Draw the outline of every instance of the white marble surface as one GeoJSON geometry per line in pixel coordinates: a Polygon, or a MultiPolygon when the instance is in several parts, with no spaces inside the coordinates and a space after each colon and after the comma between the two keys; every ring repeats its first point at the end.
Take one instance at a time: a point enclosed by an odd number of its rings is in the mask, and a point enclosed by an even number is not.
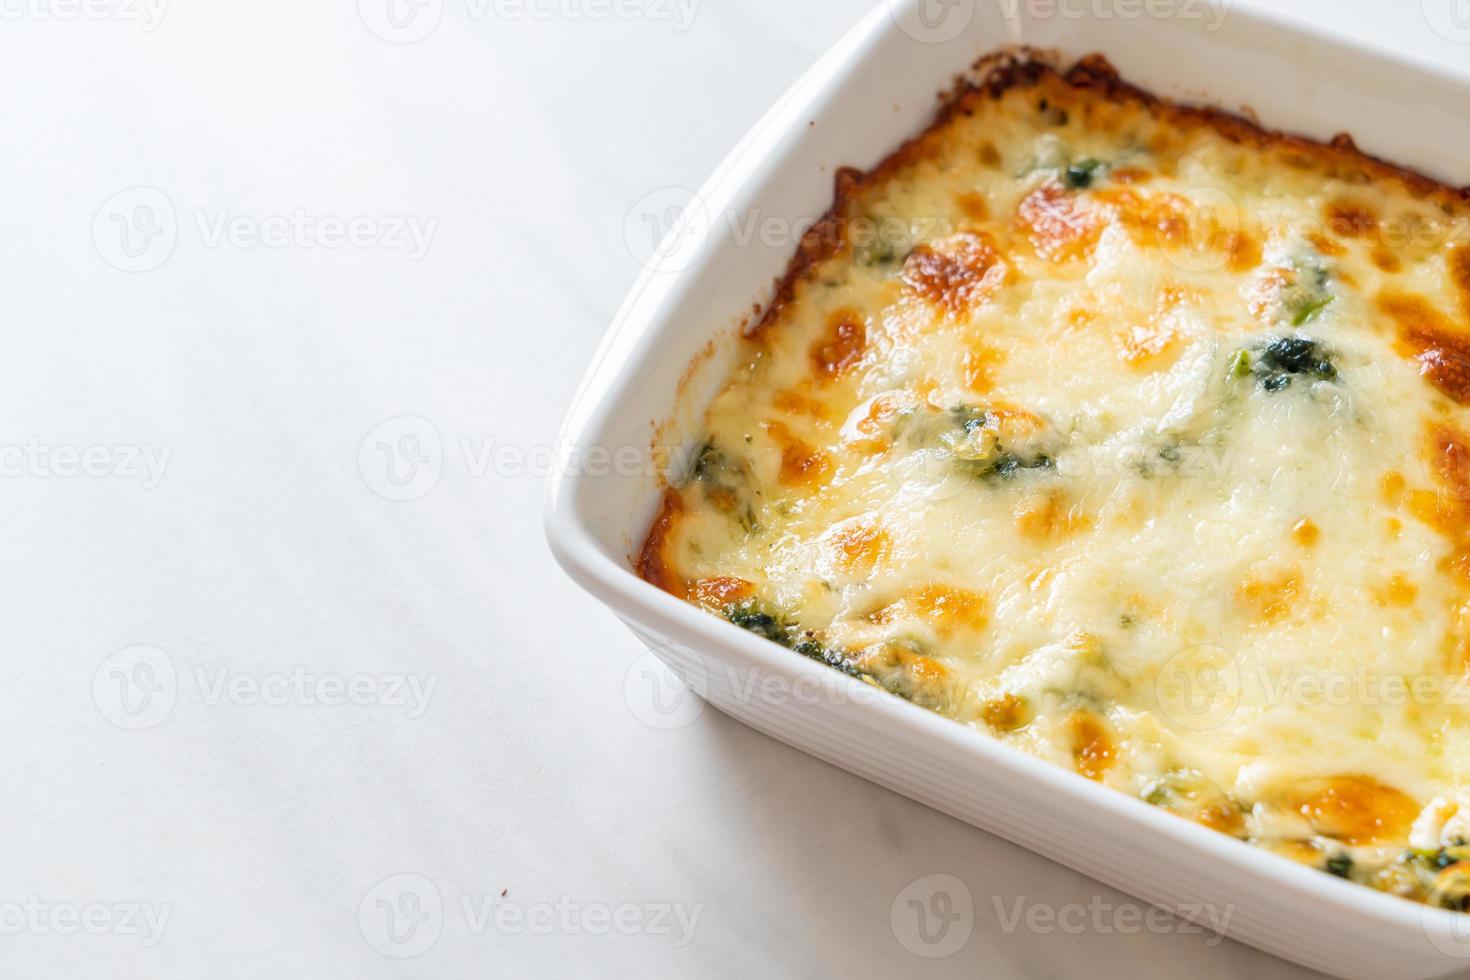
{"type": "MultiPolygon", "coordinates": [[[[1298,977],[1303,972],[1245,948],[1178,931],[1138,931],[1124,896],[705,712],[672,732],[650,726],[624,687],[642,652],[633,638],[553,567],[539,530],[540,479],[515,472],[515,456],[550,444],[581,371],[639,265],[624,242],[631,205],[661,186],[697,186],[764,107],[866,9],[870,0],[631,2],[645,17],[598,19],[578,0],[445,0],[436,30],[417,44],[387,44],[366,27],[357,1],[11,0],[0,5],[0,128],[9,152],[0,198],[4,325],[0,364],[0,764],[8,789],[0,822],[0,975],[21,977],[548,976],[1298,977]],[[916,957],[889,919],[903,888],[931,874],[954,875],[974,899],[973,935],[948,958],[916,957]],[[428,419],[443,440],[438,485],[411,503],[386,500],[426,489],[388,483],[371,430],[403,415],[428,419]],[[418,930],[387,934],[383,900],[405,913],[420,896],[418,930]],[[499,466],[481,466],[486,447],[511,447],[499,466]]],[[[1416,0],[1298,0],[1290,5],[1347,31],[1465,63],[1470,47],[1429,29],[1416,0]]],[[[380,0],[363,0],[368,19],[390,34],[380,0]]],[[[397,447],[416,430],[402,422],[379,434],[397,447]]]]}

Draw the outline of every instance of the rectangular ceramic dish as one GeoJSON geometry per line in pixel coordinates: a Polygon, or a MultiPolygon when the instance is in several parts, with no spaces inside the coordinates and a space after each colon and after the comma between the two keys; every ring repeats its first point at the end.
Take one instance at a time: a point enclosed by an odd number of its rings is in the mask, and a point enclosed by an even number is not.
{"type": "Polygon", "coordinates": [[[675,468],[706,402],[726,376],[740,313],[765,300],[794,252],[800,230],[829,207],[836,168],[871,166],[930,121],[937,93],[980,56],[1017,43],[1054,51],[1062,63],[1101,51],[1128,81],[1173,99],[1256,113],[1266,125],[1323,140],[1348,129],[1363,150],[1456,184],[1470,182],[1470,75],[1412,63],[1238,2],[1209,8],[1203,2],[1056,4],[1001,0],[887,0],[809,71],[744,140],[691,202],[619,314],[573,407],[562,438],[573,462],[553,483],[547,521],[552,550],[572,577],[611,608],[700,696],[760,731],[1154,903],[1171,908],[1230,908],[1229,936],[1343,978],[1431,978],[1470,968],[1470,916],[1420,906],[1332,878],[1230,839],[1006,748],[966,728],[872,689],[699,611],[637,578],[629,561],[657,507],[662,472],[675,468]]]}

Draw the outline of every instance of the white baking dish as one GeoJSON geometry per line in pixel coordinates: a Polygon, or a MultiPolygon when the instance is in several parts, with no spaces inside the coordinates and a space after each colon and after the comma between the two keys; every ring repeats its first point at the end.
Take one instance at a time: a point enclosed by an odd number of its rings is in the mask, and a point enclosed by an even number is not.
{"type": "Polygon", "coordinates": [[[782,229],[827,210],[838,165],[871,166],[929,121],[937,93],[978,56],[1017,42],[1058,51],[1063,62],[1099,50],[1132,82],[1164,96],[1237,110],[1252,106],[1265,124],[1325,139],[1349,129],[1363,149],[1452,182],[1470,182],[1470,77],[1328,35],[1243,0],[1210,9],[1195,0],[1103,0],[1061,4],[1023,0],[887,0],[809,71],[740,144],[698,196],[689,224],[625,302],[570,413],[563,436],[574,463],[553,482],[546,521],[553,552],[571,576],[619,615],[678,675],[718,708],[785,742],[1164,907],[1229,909],[1229,936],[1334,975],[1377,980],[1431,978],[1470,968],[1470,917],[1416,905],[1325,875],[1227,838],[1004,747],[983,735],[872,689],[686,605],[634,577],[629,558],[654,514],[659,488],[655,467],[629,466],[630,455],[690,438],[706,401],[724,377],[740,314],[768,296],[795,249],[791,236],[750,232],[755,227],[782,229]]]}

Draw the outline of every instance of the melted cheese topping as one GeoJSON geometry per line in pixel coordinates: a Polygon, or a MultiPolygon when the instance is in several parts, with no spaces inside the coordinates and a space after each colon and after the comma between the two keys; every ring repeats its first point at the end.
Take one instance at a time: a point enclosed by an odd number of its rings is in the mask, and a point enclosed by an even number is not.
{"type": "Polygon", "coordinates": [[[747,340],[742,364],[707,412],[704,448],[686,480],[671,490],[640,561],[645,577],[705,608],[1030,753],[1227,833],[1406,897],[1460,907],[1467,889],[1458,850],[1470,832],[1470,646],[1470,436],[1462,403],[1470,399],[1470,208],[1456,195],[1340,148],[1269,136],[1241,122],[1159,103],[1095,75],[1034,70],[960,95],[933,128],[869,176],[848,180],[833,217],[837,246],[797,264],[778,305],[747,340]]]}

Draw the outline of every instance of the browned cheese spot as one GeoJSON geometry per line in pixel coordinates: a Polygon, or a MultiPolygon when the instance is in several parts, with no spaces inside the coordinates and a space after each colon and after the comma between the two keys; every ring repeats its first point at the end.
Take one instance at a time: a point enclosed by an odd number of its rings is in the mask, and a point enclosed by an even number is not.
{"type": "Polygon", "coordinates": [[[811,355],[818,378],[824,380],[839,379],[860,362],[867,348],[867,334],[863,316],[856,311],[845,309],[836,311],[830,316],[823,335],[812,348],[811,355]]]}
{"type": "Polygon", "coordinates": [[[905,262],[902,279],[913,292],[957,317],[963,317],[977,304],[992,295],[1004,285],[1009,274],[1009,267],[1002,258],[989,235],[963,232],[950,237],[916,247],[905,262]]]}
{"type": "Polygon", "coordinates": [[[755,586],[749,581],[733,577],[711,577],[701,579],[693,583],[689,590],[689,597],[703,606],[718,611],[752,597],[755,592],[755,586]]]}
{"type": "Polygon", "coordinates": [[[1320,539],[1321,533],[1320,529],[1311,519],[1302,519],[1292,529],[1293,540],[1299,545],[1305,548],[1314,548],[1320,539]]]}
{"type": "Polygon", "coordinates": [[[1449,320],[1421,296],[1386,292],[1378,298],[1378,307],[1396,323],[1399,336],[1396,348],[1402,355],[1411,358],[1417,363],[1421,375],[1439,390],[1459,404],[1470,403],[1470,335],[1449,320]]]}
{"type": "Polygon", "coordinates": [[[1380,225],[1380,219],[1375,209],[1367,203],[1352,201],[1335,201],[1326,206],[1325,211],[1328,232],[1337,238],[1360,239],[1368,239],[1376,233],[1380,225]]]}
{"type": "Polygon", "coordinates": [[[983,222],[989,218],[989,208],[986,198],[982,194],[975,192],[966,192],[958,195],[956,200],[960,210],[970,221],[983,222]]]}
{"type": "Polygon", "coordinates": [[[1089,711],[1076,711],[1068,718],[1068,725],[1071,736],[1074,765],[1079,773],[1095,781],[1101,781],[1106,772],[1117,762],[1116,749],[1112,737],[1102,720],[1089,711]]]}
{"type": "Polygon", "coordinates": [[[1291,614],[1304,590],[1302,574],[1294,569],[1273,573],[1254,570],[1236,591],[1237,600],[1258,622],[1273,623],[1283,620],[1291,614]]]}
{"type": "Polygon", "coordinates": [[[784,425],[778,422],[766,422],[765,429],[777,444],[781,452],[779,480],[784,487],[814,487],[822,485],[831,473],[832,465],[829,456],[820,449],[812,446],[794,434],[784,425]]]}
{"type": "Polygon", "coordinates": [[[985,702],[982,708],[982,718],[992,730],[1001,733],[1008,733],[1024,727],[1031,719],[1031,710],[1029,704],[1021,698],[1011,693],[1004,693],[985,702]]]}
{"type": "Polygon", "coordinates": [[[1398,840],[1404,838],[1421,810],[1418,803],[1407,795],[1368,776],[1348,775],[1317,781],[1299,791],[1292,801],[1294,809],[1309,822],[1317,833],[1339,840],[1351,846],[1370,845],[1380,841],[1398,840]]]}
{"type": "Polygon", "coordinates": [[[869,574],[891,551],[891,539],[887,532],[874,523],[856,522],[843,527],[836,532],[832,540],[836,562],[844,570],[853,575],[869,574]]]}
{"type": "Polygon", "coordinates": [[[1053,262],[1063,262],[1090,256],[1103,230],[1104,222],[1075,195],[1056,182],[1049,182],[1032,191],[1018,205],[1014,223],[1019,230],[1026,234],[1038,255],[1053,262]]]}

